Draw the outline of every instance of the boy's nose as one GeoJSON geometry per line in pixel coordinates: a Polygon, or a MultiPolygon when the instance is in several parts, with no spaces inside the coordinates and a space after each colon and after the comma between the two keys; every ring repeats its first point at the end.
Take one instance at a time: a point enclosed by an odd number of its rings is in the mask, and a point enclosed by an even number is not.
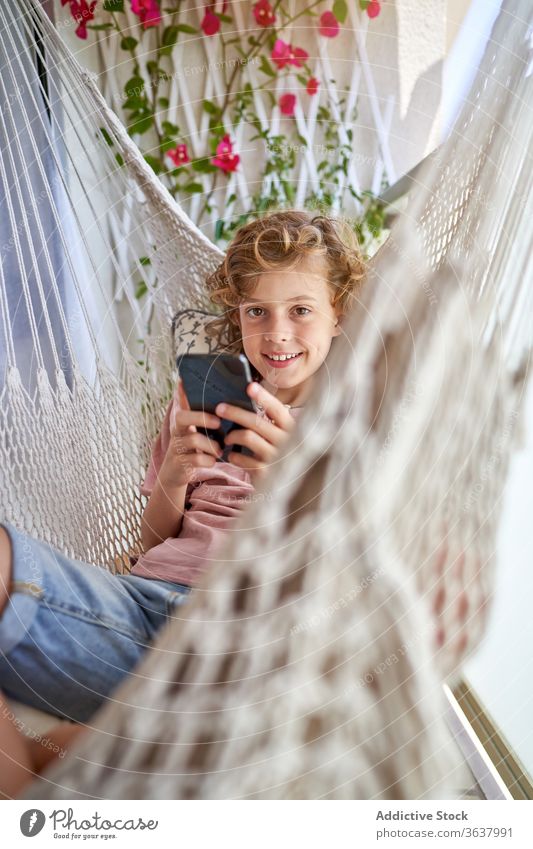
{"type": "Polygon", "coordinates": [[[265,335],[265,341],[270,342],[274,342],[279,343],[288,341],[290,337],[288,333],[279,332],[277,333],[269,333],[265,335]]]}
{"type": "Polygon", "coordinates": [[[284,342],[291,339],[291,334],[289,329],[283,325],[282,321],[272,321],[267,329],[265,333],[265,340],[272,342],[284,342]]]}

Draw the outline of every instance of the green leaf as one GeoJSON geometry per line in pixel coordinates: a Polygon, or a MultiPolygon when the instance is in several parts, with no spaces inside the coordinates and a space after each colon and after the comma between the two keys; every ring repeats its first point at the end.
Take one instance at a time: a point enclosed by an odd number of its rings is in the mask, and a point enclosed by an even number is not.
{"type": "Polygon", "coordinates": [[[333,4],[332,10],[334,15],[340,23],[345,23],[348,11],[346,0],[336,0],[333,4]]]}
{"type": "Polygon", "coordinates": [[[170,26],[163,29],[162,42],[162,46],[173,46],[176,42],[179,30],[177,26],[170,26]]]}
{"type": "Polygon", "coordinates": [[[169,105],[169,99],[165,97],[162,97],[158,98],[158,104],[164,109],[168,109],[169,105]]]}
{"type": "Polygon", "coordinates": [[[120,167],[124,165],[124,160],[120,153],[118,153],[115,155],[115,159],[120,167]]]}
{"type": "Polygon", "coordinates": [[[137,283],[137,287],[135,293],[135,298],[138,299],[142,298],[148,292],[148,288],[145,282],[141,280],[137,283]]]}
{"type": "Polygon", "coordinates": [[[222,137],[222,134],[216,135],[218,136],[213,135],[209,138],[208,143],[210,151],[212,156],[216,156],[216,151],[218,144],[222,137]]]}
{"type": "Polygon", "coordinates": [[[137,46],[138,42],[135,38],[130,36],[122,38],[121,43],[121,48],[126,51],[131,51],[137,46]]]}
{"type": "Polygon", "coordinates": [[[212,173],[218,170],[217,169],[216,166],[212,165],[208,159],[205,158],[192,161],[192,167],[194,171],[201,173],[212,173]]]}
{"type": "Polygon", "coordinates": [[[237,198],[237,195],[234,193],[232,193],[229,197],[226,202],[226,206],[230,206],[237,198]]]}
{"type": "Polygon", "coordinates": [[[204,187],[199,183],[193,182],[182,186],[182,190],[191,193],[200,193],[204,191],[204,187]]]}
{"type": "Polygon", "coordinates": [[[366,11],[367,8],[369,4],[370,0],[359,0],[359,4],[362,11],[366,11]]]}
{"type": "Polygon", "coordinates": [[[278,36],[276,31],[272,30],[274,31],[269,32],[267,38],[267,43],[270,50],[271,52],[274,47],[275,43],[275,42],[278,36]]]}
{"type": "Polygon", "coordinates": [[[124,0],[105,0],[103,7],[103,11],[114,12],[124,12],[124,0]]]}
{"type": "Polygon", "coordinates": [[[209,100],[204,99],[203,104],[203,108],[206,113],[213,115],[219,115],[220,111],[216,104],[209,100]]]}
{"type": "Polygon", "coordinates": [[[146,63],[146,68],[151,77],[155,77],[159,75],[160,69],[157,61],[151,60],[146,63]]]}
{"type": "Polygon", "coordinates": [[[145,154],[144,157],[145,160],[150,166],[156,174],[160,174],[163,169],[159,160],[149,154],[145,154]]]}
{"type": "Polygon", "coordinates": [[[176,145],[176,139],[164,139],[160,144],[159,148],[162,154],[165,154],[169,150],[175,149],[176,145]]]}
{"type": "Polygon", "coordinates": [[[128,128],[129,135],[136,134],[141,135],[148,131],[152,126],[154,122],[153,115],[149,114],[150,115],[143,116],[132,122],[128,128]]]}
{"type": "Polygon", "coordinates": [[[144,90],[145,83],[143,79],[139,76],[134,76],[125,83],[124,87],[124,91],[127,97],[134,97],[140,95],[144,90]]]}
{"type": "Polygon", "coordinates": [[[102,135],[108,146],[113,146],[114,142],[110,135],[106,129],[102,127],[100,127],[100,131],[102,135]]]}
{"type": "Polygon", "coordinates": [[[178,135],[180,131],[178,126],[171,122],[165,120],[162,122],[162,126],[163,132],[167,135],[178,135]]]}
{"type": "Polygon", "coordinates": [[[276,77],[276,74],[272,67],[270,63],[263,54],[261,57],[261,62],[259,68],[263,73],[271,77],[276,77]]]}
{"type": "Polygon", "coordinates": [[[139,261],[142,266],[151,265],[151,261],[149,257],[145,256],[143,256],[139,258],[139,261]]]}
{"type": "Polygon", "coordinates": [[[190,34],[194,34],[198,33],[198,29],[188,24],[180,23],[176,25],[178,32],[181,32],[190,34]]]}
{"type": "Polygon", "coordinates": [[[96,31],[100,31],[114,29],[114,25],[111,23],[101,23],[103,24],[89,25],[88,24],[87,29],[88,29],[96,31]]]}
{"type": "Polygon", "coordinates": [[[127,110],[140,110],[144,108],[146,104],[146,100],[144,98],[136,97],[129,97],[123,104],[123,108],[127,110]]]}
{"type": "Polygon", "coordinates": [[[224,221],[221,219],[217,219],[215,226],[214,237],[217,242],[221,237],[223,232],[224,226],[224,221]]]}
{"type": "Polygon", "coordinates": [[[233,19],[231,17],[221,13],[220,12],[217,16],[221,22],[228,23],[233,23],[233,19]]]}

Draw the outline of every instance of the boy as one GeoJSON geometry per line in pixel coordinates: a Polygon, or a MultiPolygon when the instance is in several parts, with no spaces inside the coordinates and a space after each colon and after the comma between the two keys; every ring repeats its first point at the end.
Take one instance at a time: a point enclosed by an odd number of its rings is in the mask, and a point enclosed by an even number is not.
{"type": "Polygon", "coordinates": [[[341,319],[353,305],[365,273],[353,232],[331,218],[288,209],[251,222],[238,230],[220,266],[206,281],[212,302],[225,309],[207,328],[225,352],[246,353],[255,378],[246,391],[263,408],[260,416],[230,405],[219,405],[214,416],[191,410],[180,384],[168,408],[141,490],[149,499],[142,518],[143,552],[128,575],[114,575],[101,568],[78,562],[5,524],[0,531],[0,687],[20,701],[79,722],[87,719],[138,661],[168,617],[179,617],[179,609],[216,557],[223,538],[247,504],[255,485],[277,461],[278,453],[295,428],[295,419],[312,392],[313,378],[324,363],[334,338],[341,333],[341,319]],[[221,454],[218,444],[196,430],[199,426],[217,427],[222,416],[243,426],[227,435],[225,443],[247,445],[254,457],[231,452],[226,463],[216,461],[221,454]]]}

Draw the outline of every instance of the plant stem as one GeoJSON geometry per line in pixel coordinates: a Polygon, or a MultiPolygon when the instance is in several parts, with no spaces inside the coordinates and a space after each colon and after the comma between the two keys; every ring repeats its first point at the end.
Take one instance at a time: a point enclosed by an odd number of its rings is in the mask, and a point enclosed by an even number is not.
{"type": "MultiPolygon", "coordinates": [[[[259,36],[258,43],[253,47],[251,47],[249,53],[244,57],[247,65],[253,58],[255,58],[263,47],[270,33],[274,32],[276,35],[279,28],[265,28],[264,32],[259,36]]],[[[241,63],[236,63],[229,80],[226,85],[226,91],[222,105],[220,108],[220,118],[222,118],[229,104],[232,93],[232,88],[241,63]]],[[[322,2],[322,0],[314,0],[316,1],[285,21],[282,28],[288,26],[322,2]]],[[[277,0],[273,7],[273,12],[277,11],[283,0],[277,0]]],[[[265,81],[261,88],[269,81],[265,81]]]]}
{"type": "Polygon", "coordinates": [[[205,200],[204,204],[198,217],[198,223],[200,223],[216,188],[216,185],[219,174],[219,170],[217,169],[213,176],[213,182],[210,190],[205,200]]]}

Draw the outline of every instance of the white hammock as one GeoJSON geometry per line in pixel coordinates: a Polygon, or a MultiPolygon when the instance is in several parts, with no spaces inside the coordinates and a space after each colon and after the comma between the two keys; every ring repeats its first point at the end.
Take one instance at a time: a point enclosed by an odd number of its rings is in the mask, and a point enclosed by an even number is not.
{"type": "MultiPolygon", "coordinates": [[[[167,628],[142,664],[95,719],[96,729],[70,757],[28,790],[27,797],[187,798],[280,797],[418,798],[446,796],[457,756],[443,717],[441,679],[453,673],[480,638],[493,581],[492,568],[499,505],[523,389],[518,370],[528,352],[530,295],[527,287],[532,243],[530,135],[532,125],[526,0],[508,1],[500,14],[471,95],[452,137],[421,173],[407,211],[376,258],[362,306],[349,319],[293,437],[261,490],[277,495],[249,506],[202,586],[183,609],[183,621],[167,628]]],[[[2,181],[13,180],[11,205],[20,284],[36,350],[34,390],[16,362],[9,322],[3,321],[9,369],[2,397],[1,505],[6,518],[75,555],[106,564],[137,544],[141,500],[135,495],[150,440],[160,422],[170,371],[170,348],[166,334],[147,337],[148,373],[125,353],[118,379],[98,356],[99,328],[91,325],[81,268],[89,269],[90,287],[99,286],[99,254],[104,248],[113,259],[118,286],[141,255],[150,257],[158,282],[148,281],[159,328],[166,328],[176,308],[207,305],[201,282],[220,257],[159,185],[88,76],[81,71],[49,24],[28,0],[19,0],[0,12],[4,48],[14,57],[2,74],[2,86],[24,84],[24,95],[6,115],[2,181]],[[46,153],[77,239],[66,238],[63,214],[57,224],[66,269],[96,356],[96,372],[90,384],[76,363],[67,321],[60,322],[70,368],[67,382],[53,329],[46,322],[51,297],[63,318],[48,241],[40,231],[38,201],[26,171],[23,143],[31,145],[40,174],[46,153]],[[21,16],[30,37],[40,29],[50,68],[48,105],[52,122],[24,120],[24,104],[41,97],[25,66],[27,53],[13,21],[21,16]],[[133,190],[138,200],[121,223],[124,243],[112,245],[105,238],[115,202],[133,190]],[[108,147],[97,128],[104,127],[114,144],[108,147]],[[47,145],[35,146],[36,132],[45,134],[47,145]],[[42,314],[34,301],[42,288],[42,314]],[[39,335],[46,336],[49,364],[39,335]],[[24,227],[17,233],[17,208],[24,227]],[[116,152],[126,164],[116,168],[116,152]]],[[[8,315],[5,272],[2,279],[3,316],[8,315]]],[[[50,188],[45,197],[55,215],[58,209],[50,188]]]]}
{"type": "Polygon", "coordinates": [[[223,255],[190,222],[156,178],[90,79],[69,53],[46,17],[29,1],[0,8],[3,58],[1,102],[7,105],[0,118],[2,145],[1,179],[12,236],[0,270],[3,324],[2,348],[7,362],[4,391],[0,400],[3,434],[17,434],[1,444],[2,514],[19,526],[81,559],[108,565],[138,545],[142,506],[138,491],[139,477],[146,465],[148,447],[161,422],[171,361],[169,329],[172,316],[180,306],[207,306],[203,281],[223,255]],[[156,312],[153,335],[146,338],[146,369],[128,353],[123,334],[107,305],[110,295],[101,284],[110,263],[113,269],[115,290],[130,296],[129,275],[145,278],[153,296],[146,306],[156,312]],[[118,376],[101,357],[102,338],[111,335],[118,340],[121,357],[118,376]],[[31,362],[17,362],[14,331],[19,322],[30,339],[31,362]],[[87,334],[90,368],[82,374],[76,348],[79,334],[87,334]],[[40,88],[31,55],[35,52],[48,69],[47,92],[40,88]],[[64,279],[71,298],[70,319],[58,280],[64,279]],[[117,202],[131,194],[137,199],[120,220],[125,207],[117,202]],[[87,307],[95,298],[100,307],[98,323],[87,307]],[[44,37],[30,52],[28,44],[40,30],[44,37]],[[106,144],[100,128],[116,143],[113,149],[106,144]],[[116,243],[109,234],[119,229],[123,240],[116,243]],[[10,301],[8,293],[15,279],[19,287],[10,301]],[[139,263],[141,256],[151,260],[150,268],[139,263]],[[116,156],[121,156],[125,166],[118,166],[116,156]]]}

